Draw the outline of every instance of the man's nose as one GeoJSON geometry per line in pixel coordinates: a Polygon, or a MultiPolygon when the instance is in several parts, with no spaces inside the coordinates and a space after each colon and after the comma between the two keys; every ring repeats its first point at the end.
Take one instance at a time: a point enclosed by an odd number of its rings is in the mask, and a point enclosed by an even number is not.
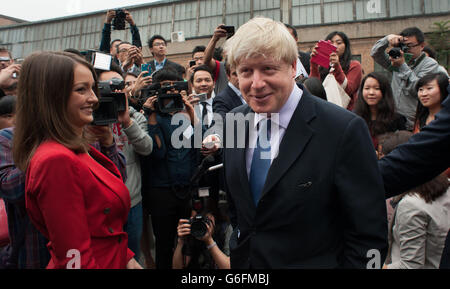
{"type": "Polygon", "coordinates": [[[256,70],[255,70],[253,74],[252,84],[252,88],[255,89],[260,89],[264,88],[265,84],[264,76],[263,75],[260,71],[256,70]]]}

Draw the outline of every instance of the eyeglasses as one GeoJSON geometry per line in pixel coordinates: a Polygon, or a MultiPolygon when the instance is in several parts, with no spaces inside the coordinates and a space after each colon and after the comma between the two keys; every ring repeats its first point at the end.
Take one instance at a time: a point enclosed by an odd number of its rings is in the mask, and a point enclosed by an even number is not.
{"type": "Polygon", "coordinates": [[[8,62],[12,60],[8,57],[0,57],[0,62],[8,62]]]}
{"type": "Polygon", "coordinates": [[[153,46],[165,46],[167,45],[163,42],[159,42],[161,43],[154,43],[153,46]]]}
{"type": "Polygon", "coordinates": [[[422,45],[419,43],[417,44],[408,44],[406,45],[408,48],[412,48],[422,45]]]}

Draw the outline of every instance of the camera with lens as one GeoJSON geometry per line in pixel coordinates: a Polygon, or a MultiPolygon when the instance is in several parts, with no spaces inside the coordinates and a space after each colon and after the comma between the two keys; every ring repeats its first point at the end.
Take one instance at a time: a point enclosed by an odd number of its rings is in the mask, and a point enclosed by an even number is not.
{"type": "Polygon", "coordinates": [[[126,18],[126,14],[124,10],[122,9],[119,9],[115,10],[116,14],[115,18],[113,20],[113,29],[116,30],[125,30],[126,25],[125,22],[126,18]]]}
{"type": "Polygon", "coordinates": [[[100,91],[99,106],[93,113],[94,118],[93,125],[104,126],[113,123],[117,122],[118,118],[118,113],[126,110],[126,97],[124,93],[114,92],[117,90],[123,90],[125,86],[124,81],[116,78],[106,81],[99,82],[98,86],[100,91]]]}
{"type": "Polygon", "coordinates": [[[180,92],[184,90],[184,91],[188,92],[188,83],[183,81],[175,82],[170,85],[162,85],[158,83],[153,84],[146,88],[142,89],[142,100],[145,102],[148,98],[157,95],[157,100],[155,103],[155,111],[158,113],[171,113],[183,111],[185,108],[183,98],[180,92]],[[173,90],[177,91],[177,93],[172,93],[173,90]]]}
{"type": "Polygon", "coordinates": [[[400,42],[399,46],[391,49],[388,54],[393,58],[396,59],[400,57],[401,57],[401,51],[404,51],[402,52],[407,53],[409,49],[407,45],[401,42],[400,42]]]}
{"type": "Polygon", "coordinates": [[[190,219],[189,223],[191,226],[191,235],[196,238],[199,239],[205,236],[205,235],[208,231],[208,229],[207,224],[211,225],[211,220],[207,217],[200,214],[197,214],[196,216],[190,219]]]}

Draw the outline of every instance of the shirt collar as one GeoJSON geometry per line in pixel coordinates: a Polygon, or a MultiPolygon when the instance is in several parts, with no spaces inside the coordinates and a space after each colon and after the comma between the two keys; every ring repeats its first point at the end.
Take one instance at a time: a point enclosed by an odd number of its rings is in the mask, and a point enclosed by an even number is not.
{"type": "Polygon", "coordinates": [[[167,58],[166,58],[160,63],[156,61],[158,60],[154,59],[155,66],[160,66],[165,64],[167,60],[167,58]]]}

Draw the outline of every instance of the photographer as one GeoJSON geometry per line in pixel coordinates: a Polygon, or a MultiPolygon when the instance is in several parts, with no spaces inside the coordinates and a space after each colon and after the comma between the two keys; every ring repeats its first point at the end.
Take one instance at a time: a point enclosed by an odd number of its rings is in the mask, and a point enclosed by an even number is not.
{"type": "Polygon", "coordinates": [[[404,30],[398,35],[391,34],[379,40],[373,47],[371,51],[371,55],[378,64],[392,72],[392,86],[396,107],[399,113],[403,115],[407,118],[407,129],[411,131],[413,128],[415,115],[418,102],[417,94],[414,89],[417,81],[425,75],[438,72],[439,66],[435,60],[427,56],[423,51],[425,44],[424,33],[416,27],[412,27],[404,30]],[[392,47],[388,54],[385,52],[388,46],[392,47]]]}
{"type": "MultiPolygon", "coordinates": [[[[190,181],[199,162],[199,149],[194,148],[194,140],[193,133],[198,129],[206,130],[200,123],[192,105],[187,99],[187,92],[178,90],[177,86],[187,85],[175,70],[164,68],[155,73],[153,77],[154,83],[169,91],[163,93],[167,96],[173,96],[172,102],[177,98],[182,98],[183,110],[166,113],[160,110],[163,103],[159,101],[168,101],[154,96],[148,98],[143,107],[149,121],[149,132],[156,144],[150,158],[144,162],[143,173],[145,175],[143,188],[144,196],[144,207],[150,213],[156,241],[156,264],[158,269],[172,269],[172,259],[178,219],[184,219],[190,217],[190,204],[191,198],[190,181]],[[190,143],[190,147],[175,145],[176,140],[190,143]],[[187,124],[189,128],[185,129],[183,124],[187,124]],[[174,117],[185,121],[178,120],[174,122],[174,117]]],[[[160,98],[163,91],[159,90],[158,94],[160,98]]]]}
{"type": "MultiPolygon", "coordinates": [[[[126,185],[130,193],[131,201],[131,208],[129,213],[127,222],[124,229],[128,233],[129,243],[129,247],[136,255],[139,260],[140,248],[140,241],[142,233],[142,195],[141,195],[142,181],[140,157],[150,155],[153,149],[153,141],[147,131],[147,119],[133,108],[128,106],[128,101],[126,101],[126,110],[119,113],[118,123],[113,125],[113,133],[115,141],[120,149],[124,152],[127,162],[127,178],[126,185]]],[[[124,81],[120,69],[113,63],[110,71],[104,71],[98,72],[100,82],[117,80],[124,81]]],[[[121,92],[127,91],[124,86],[121,92]]],[[[123,95],[124,99],[127,96],[123,95]]]]}
{"type": "Polygon", "coordinates": [[[118,52],[117,57],[121,68],[123,72],[128,73],[128,72],[136,74],[140,74],[140,65],[144,63],[142,54],[141,49],[134,46],[127,42],[122,42],[117,45],[117,50],[118,52]]]}
{"type": "Polygon", "coordinates": [[[229,245],[229,241],[232,231],[231,226],[222,227],[222,222],[217,219],[218,211],[206,209],[200,214],[194,211],[191,219],[180,219],[177,228],[178,235],[177,242],[173,257],[173,269],[230,269],[229,245]]]}
{"type": "MultiPolygon", "coordinates": [[[[118,41],[122,41],[117,39],[111,42],[111,28],[113,19],[116,18],[116,10],[109,10],[106,15],[106,19],[104,25],[101,42],[99,50],[106,53],[111,54],[116,60],[117,48],[116,46],[118,41]]],[[[121,10],[125,15],[125,20],[130,24],[130,28],[132,36],[132,41],[133,45],[139,48],[142,48],[142,44],[138,28],[135,23],[131,14],[126,10],[121,10]]]]}

